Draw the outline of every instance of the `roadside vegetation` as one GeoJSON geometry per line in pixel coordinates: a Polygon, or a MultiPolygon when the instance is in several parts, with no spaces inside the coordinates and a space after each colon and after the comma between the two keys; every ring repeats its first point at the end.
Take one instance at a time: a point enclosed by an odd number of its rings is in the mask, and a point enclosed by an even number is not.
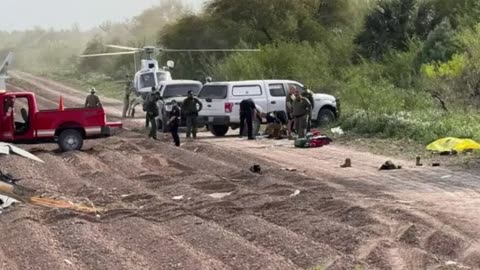
{"type": "Polygon", "coordinates": [[[227,80],[281,78],[297,80],[306,83],[312,90],[333,94],[341,98],[343,115],[339,124],[343,129],[360,135],[384,138],[407,139],[424,144],[445,136],[453,136],[480,139],[480,28],[480,2],[473,0],[306,0],[299,1],[283,0],[245,0],[241,1],[211,0],[206,4],[202,13],[192,13],[178,1],[164,1],[127,22],[117,24],[107,23],[89,32],[81,32],[77,29],[61,31],[34,30],[20,33],[0,33],[0,48],[16,48],[19,67],[26,70],[66,79],[83,87],[91,85],[102,88],[115,97],[117,87],[120,94],[122,85],[114,82],[123,80],[126,72],[132,74],[134,70],[132,56],[79,60],[75,54],[110,52],[104,44],[118,44],[137,47],[154,44],[172,48],[261,48],[262,52],[233,54],[221,53],[162,54],[158,57],[161,62],[171,59],[175,61],[177,67],[173,75],[177,78],[203,79],[206,75],[218,80],[227,80]]]}

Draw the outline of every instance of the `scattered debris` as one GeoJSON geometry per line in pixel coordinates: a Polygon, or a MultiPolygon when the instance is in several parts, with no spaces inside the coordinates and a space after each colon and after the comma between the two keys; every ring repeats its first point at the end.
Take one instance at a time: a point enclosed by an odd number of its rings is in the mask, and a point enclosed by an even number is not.
{"type": "Polygon", "coordinates": [[[442,165],[439,163],[434,163],[433,162],[432,167],[439,167],[442,165]]]}
{"type": "Polygon", "coordinates": [[[68,264],[69,265],[73,265],[73,264],[70,260],[66,259],[64,259],[64,262],[68,264]]]}
{"type": "Polygon", "coordinates": [[[296,190],[293,194],[290,195],[290,197],[294,197],[298,196],[301,192],[300,190],[296,190]]]}
{"type": "Polygon", "coordinates": [[[199,149],[199,147],[195,148],[193,152],[197,152],[199,149]]]}
{"type": "Polygon", "coordinates": [[[439,152],[439,155],[442,156],[455,156],[459,153],[458,152],[453,150],[454,151],[447,151],[439,152]]]}
{"type": "Polygon", "coordinates": [[[424,165],[421,163],[421,157],[418,156],[416,159],[416,166],[420,167],[424,165]]]}
{"type": "Polygon", "coordinates": [[[17,203],[19,203],[20,202],[12,198],[6,196],[0,195],[0,209],[5,209],[17,203]]]}
{"type": "Polygon", "coordinates": [[[227,193],[214,193],[207,195],[215,199],[221,199],[225,197],[229,196],[234,192],[231,192],[227,193]]]}
{"type": "Polygon", "coordinates": [[[43,161],[34,155],[30,153],[11,144],[0,142],[0,154],[8,155],[11,153],[13,153],[23,157],[31,159],[41,163],[45,163],[43,161]]]}
{"type": "Polygon", "coordinates": [[[78,212],[90,214],[95,214],[101,211],[101,209],[99,209],[92,205],[88,206],[84,204],[76,204],[67,200],[55,199],[45,198],[33,197],[28,201],[32,204],[51,208],[64,209],[69,209],[78,212]]]}
{"type": "Polygon", "coordinates": [[[298,170],[294,168],[282,168],[282,170],[291,172],[295,172],[298,170]]]}
{"type": "Polygon", "coordinates": [[[260,165],[256,164],[257,165],[253,165],[250,169],[250,171],[257,174],[261,174],[262,170],[260,165]]]}
{"type": "Polygon", "coordinates": [[[402,166],[398,166],[396,165],[391,161],[386,161],[385,164],[381,165],[382,166],[378,169],[381,170],[393,170],[402,169],[402,166]]]}
{"type": "Polygon", "coordinates": [[[344,135],[345,133],[341,127],[336,127],[338,128],[332,128],[331,131],[333,134],[340,135],[344,135]]]}
{"type": "Polygon", "coordinates": [[[447,179],[452,177],[452,175],[444,175],[446,176],[442,176],[441,179],[447,179]]]}
{"type": "Polygon", "coordinates": [[[16,183],[22,180],[21,178],[14,178],[11,174],[5,173],[3,173],[0,169],[0,181],[10,184],[15,185],[18,184],[16,183]]]}
{"type": "Polygon", "coordinates": [[[184,195],[179,195],[181,196],[175,196],[171,199],[175,200],[179,201],[177,200],[183,200],[184,199],[184,195]]]}
{"type": "Polygon", "coordinates": [[[351,168],[352,166],[351,160],[352,159],[348,158],[346,159],[344,164],[339,167],[343,168],[351,168]]]}

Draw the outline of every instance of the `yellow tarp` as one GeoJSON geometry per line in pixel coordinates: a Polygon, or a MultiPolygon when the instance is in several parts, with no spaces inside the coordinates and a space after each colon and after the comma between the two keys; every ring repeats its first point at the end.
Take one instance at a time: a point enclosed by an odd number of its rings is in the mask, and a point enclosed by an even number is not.
{"type": "Polygon", "coordinates": [[[461,139],[449,137],[450,138],[446,138],[440,139],[434,142],[427,146],[427,150],[439,152],[447,152],[451,151],[462,152],[469,150],[480,150],[480,144],[470,139],[461,139]]]}

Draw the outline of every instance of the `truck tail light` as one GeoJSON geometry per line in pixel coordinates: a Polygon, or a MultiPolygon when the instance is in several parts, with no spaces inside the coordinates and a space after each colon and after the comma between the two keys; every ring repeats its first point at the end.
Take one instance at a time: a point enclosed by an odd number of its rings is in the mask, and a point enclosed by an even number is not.
{"type": "Polygon", "coordinates": [[[226,102],[225,105],[225,113],[232,113],[234,105],[234,103],[228,102],[226,102]]]}

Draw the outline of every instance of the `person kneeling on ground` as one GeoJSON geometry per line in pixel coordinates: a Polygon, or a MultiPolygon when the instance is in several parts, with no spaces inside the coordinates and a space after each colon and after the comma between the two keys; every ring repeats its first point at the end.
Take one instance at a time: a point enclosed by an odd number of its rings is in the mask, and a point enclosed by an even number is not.
{"type": "Polygon", "coordinates": [[[267,127],[265,133],[269,136],[266,138],[281,139],[282,139],[282,129],[284,129],[285,125],[287,125],[288,120],[287,119],[286,113],[282,111],[276,111],[269,113],[267,116],[267,127]]]}
{"type": "Polygon", "coordinates": [[[167,123],[169,126],[175,145],[178,147],[180,146],[180,139],[178,133],[178,128],[179,130],[181,111],[180,113],[180,108],[175,100],[173,100],[172,103],[172,110],[170,113],[170,118],[168,122],[167,123]]]}

